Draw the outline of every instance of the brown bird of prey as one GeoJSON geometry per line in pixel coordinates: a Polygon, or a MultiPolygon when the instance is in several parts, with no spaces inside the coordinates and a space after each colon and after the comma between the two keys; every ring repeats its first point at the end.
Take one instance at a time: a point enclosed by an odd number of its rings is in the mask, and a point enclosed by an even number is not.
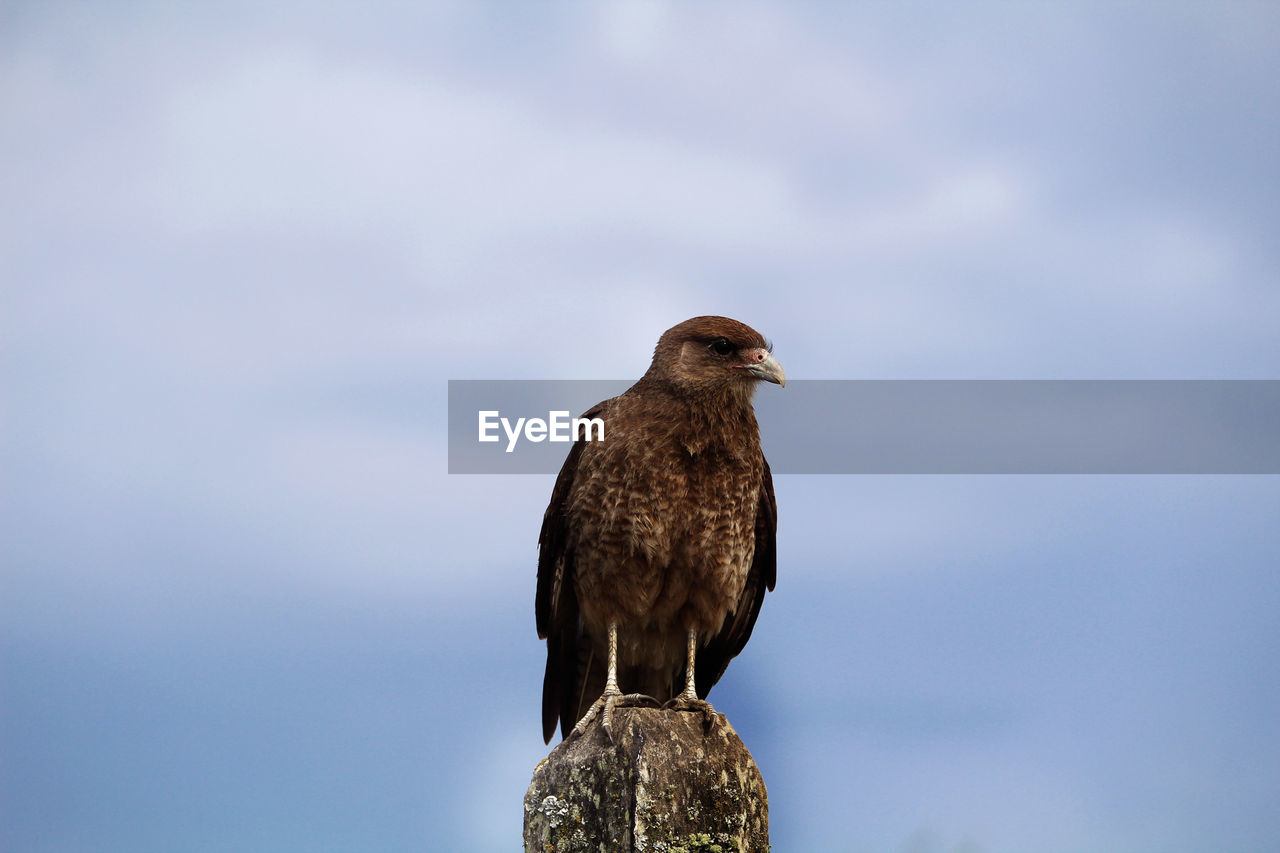
{"type": "Polygon", "coordinates": [[[625,393],[594,406],[585,416],[604,420],[604,440],[578,440],[572,447],[556,482],[540,533],[536,607],[537,631],[548,643],[543,695],[544,739],[549,742],[559,720],[562,736],[582,731],[599,715],[610,738],[610,711],[618,705],[658,704],[710,713],[705,697],[749,639],[766,591],[774,589],[776,574],[776,507],[770,469],[763,455],[751,400],[759,380],[785,385],[785,374],[759,332],[725,316],[701,316],[679,324],[660,336],[649,371],[625,393]]]}

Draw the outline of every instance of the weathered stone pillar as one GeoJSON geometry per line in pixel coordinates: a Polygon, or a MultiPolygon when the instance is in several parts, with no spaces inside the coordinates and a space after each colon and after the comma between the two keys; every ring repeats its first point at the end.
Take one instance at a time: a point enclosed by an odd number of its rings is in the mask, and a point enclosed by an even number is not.
{"type": "Polygon", "coordinates": [[[684,853],[720,851],[724,853],[766,853],[768,849],[768,809],[765,783],[748,750],[722,714],[709,718],[697,712],[648,708],[618,708],[613,711],[612,726],[616,743],[611,743],[599,723],[559,744],[537,767],[524,801],[524,840],[526,853],[684,853]]]}

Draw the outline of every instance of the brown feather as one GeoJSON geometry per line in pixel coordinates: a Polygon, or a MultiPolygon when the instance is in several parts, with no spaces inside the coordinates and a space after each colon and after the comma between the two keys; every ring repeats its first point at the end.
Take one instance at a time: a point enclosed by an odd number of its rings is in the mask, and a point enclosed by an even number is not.
{"type": "Polygon", "coordinates": [[[701,647],[697,658],[696,689],[703,698],[749,639],[766,591],[773,589],[776,577],[776,509],[770,472],[762,454],[751,398],[759,378],[743,368],[767,356],[768,344],[750,327],[724,317],[698,317],[676,326],[661,336],[648,372],[625,393],[595,406],[587,415],[605,420],[605,440],[575,442],[557,479],[541,530],[535,609],[538,633],[549,642],[543,701],[544,738],[550,741],[557,718],[565,735],[603,690],[608,623],[619,625],[619,681],[623,692],[644,692],[663,702],[677,694],[684,683],[686,631],[697,630],[701,647]]]}

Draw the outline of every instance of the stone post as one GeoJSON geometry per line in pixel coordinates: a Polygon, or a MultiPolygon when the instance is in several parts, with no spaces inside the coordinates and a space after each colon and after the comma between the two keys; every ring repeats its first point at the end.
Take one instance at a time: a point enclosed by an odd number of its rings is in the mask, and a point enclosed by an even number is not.
{"type": "Polygon", "coordinates": [[[762,776],[747,749],[723,715],[650,708],[616,708],[612,716],[613,744],[599,723],[559,744],[537,767],[524,801],[524,840],[526,853],[740,853],[765,853],[769,850],[767,794],[762,776]]]}

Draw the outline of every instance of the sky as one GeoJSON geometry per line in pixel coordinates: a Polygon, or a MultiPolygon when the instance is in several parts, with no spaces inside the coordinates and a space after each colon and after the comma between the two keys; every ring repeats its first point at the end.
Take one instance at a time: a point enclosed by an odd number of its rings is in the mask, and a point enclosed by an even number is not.
{"type": "MultiPolygon", "coordinates": [[[[522,796],[539,759],[543,650],[532,623],[537,531],[553,477],[447,474],[448,379],[625,379],[641,375],[661,331],[698,313],[732,315],[765,333],[791,379],[1280,379],[1280,11],[1274,3],[687,4],[635,1],[591,4],[312,4],[8,3],[0,14],[0,731],[0,847],[8,851],[501,851],[519,846],[522,796]]],[[[779,476],[779,586],[767,599],[751,642],[710,696],[755,754],[769,788],[773,849],[911,853],[1258,851],[1280,834],[1280,669],[1280,484],[1275,476],[779,476]]]]}

